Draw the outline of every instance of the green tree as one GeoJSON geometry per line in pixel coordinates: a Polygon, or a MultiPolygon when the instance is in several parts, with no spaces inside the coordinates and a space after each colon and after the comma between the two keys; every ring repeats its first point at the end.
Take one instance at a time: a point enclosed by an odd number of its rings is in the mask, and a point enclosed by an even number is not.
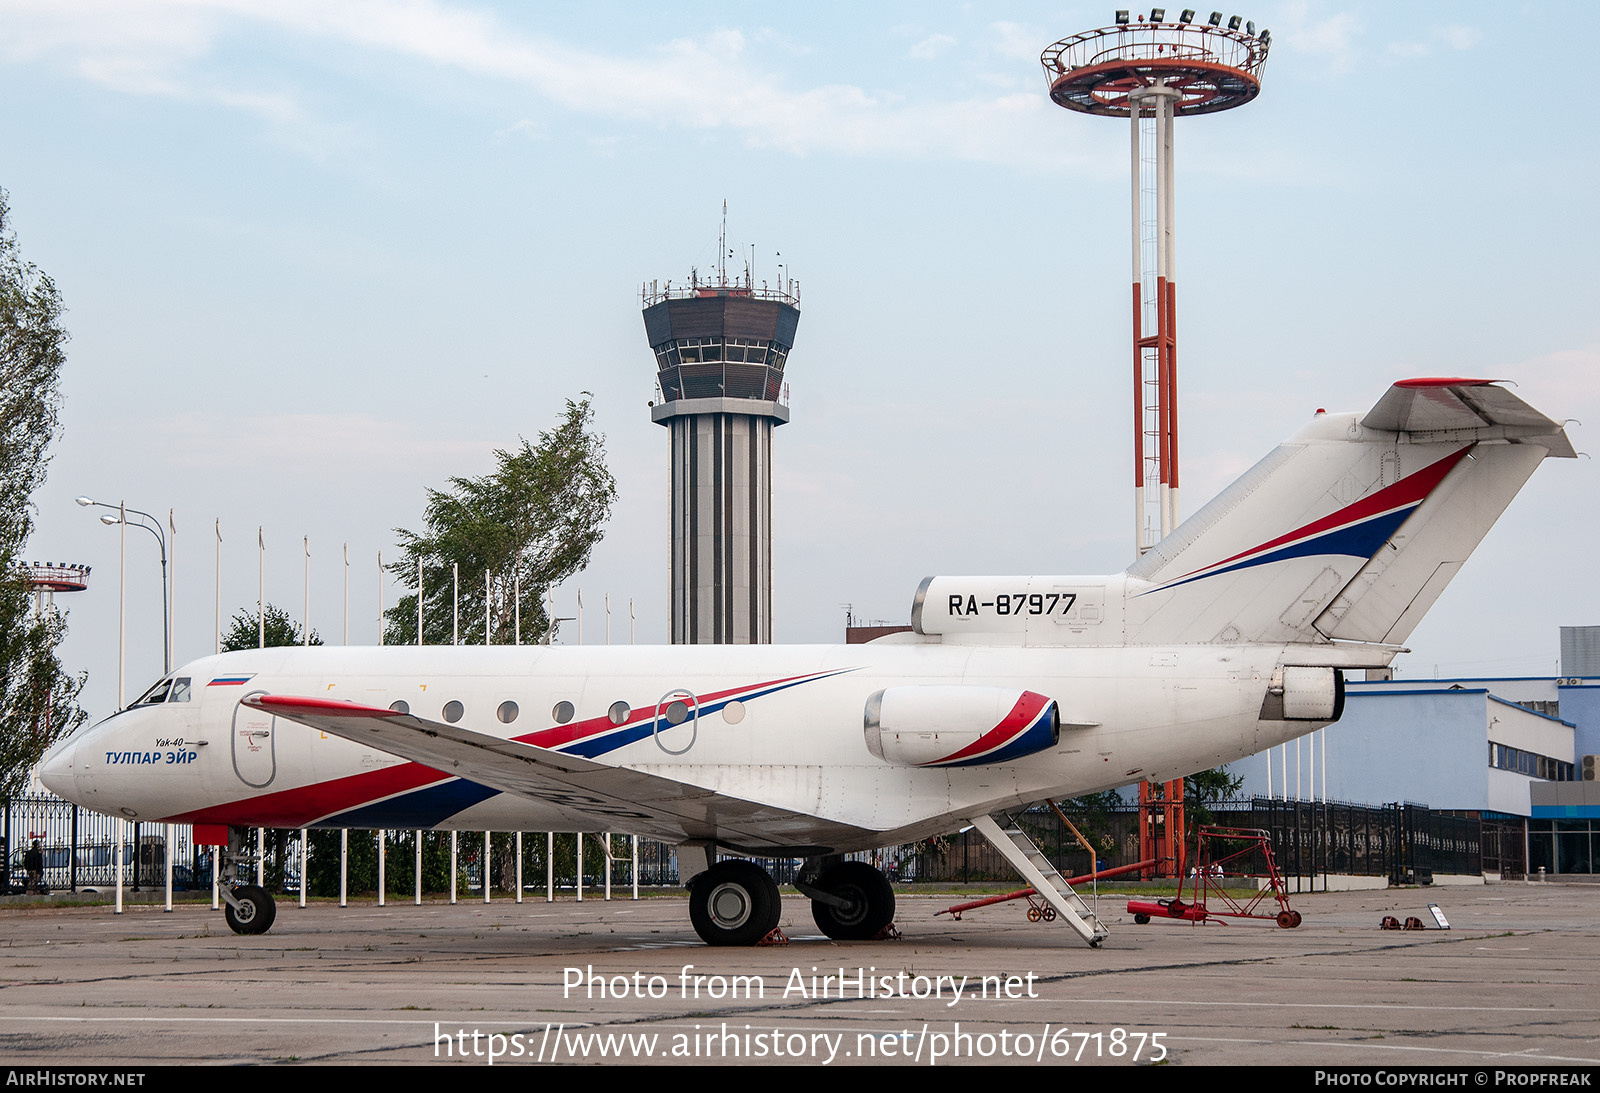
{"type": "Polygon", "coordinates": [[[32,527],[31,493],[45,478],[48,448],[58,427],[61,399],[59,381],[68,335],[60,323],[64,308],[52,279],[22,260],[11,225],[7,194],[0,189],[0,792],[14,793],[51,742],[80,724],[86,716],[76,701],[87,675],[70,676],[61,665],[56,652],[66,633],[62,612],[36,605],[20,563],[32,527]]]}
{"type": "MultiPolygon", "coordinates": [[[[303,645],[304,631],[283,609],[269,603],[259,615],[256,609],[242,608],[233,615],[221,643],[222,651],[229,652],[268,647],[286,647],[303,645]]],[[[280,890],[284,883],[290,832],[280,829],[265,829],[264,879],[269,891],[280,890]]],[[[309,644],[321,646],[322,642],[316,631],[312,629],[309,644]]]]}
{"type": "Polygon", "coordinates": [[[1234,799],[1244,783],[1243,777],[1230,774],[1225,767],[1207,769],[1188,776],[1184,780],[1184,790],[1186,822],[1192,832],[1198,825],[1214,823],[1215,819],[1210,807],[1234,799]]]}
{"type": "MultiPolygon", "coordinates": [[[[494,644],[511,644],[515,637],[520,594],[520,635],[524,644],[542,641],[551,625],[545,610],[545,591],[583,568],[601,537],[615,497],[615,482],[605,465],[604,437],[594,431],[590,396],[586,392],[579,401],[567,400],[564,414],[553,429],[540,434],[536,446],[523,439],[516,450],[495,450],[496,470],[482,477],[450,479],[447,490],[428,490],[423,532],[397,529],[403,557],[387,568],[414,589],[421,562],[424,604],[423,637],[427,644],[450,644],[453,634],[457,574],[460,592],[460,639],[463,644],[484,642],[485,574],[489,574],[488,609],[494,644]]],[[[386,642],[409,645],[417,641],[417,594],[415,590],[386,612],[386,642]]]]}
{"type": "MultiPolygon", "coordinates": [[[[221,651],[228,652],[265,647],[299,646],[303,644],[304,634],[300,624],[294,621],[284,609],[268,604],[259,617],[256,609],[242,608],[231,617],[229,626],[221,641],[221,651]]],[[[317,631],[311,630],[309,645],[323,645],[322,641],[317,631]]]]}
{"type": "MultiPolygon", "coordinates": [[[[415,840],[420,837],[423,845],[423,891],[427,893],[447,892],[449,887],[449,832],[390,831],[388,835],[385,869],[385,889],[388,896],[406,896],[415,890],[415,840]]],[[[308,893],[318,897],[336,897],[339,893],[340,852],[340,832],[336,829],[313,829],[309,834],[311,849],[308,893]]],[[[377,891],[378,863],[376,831],[352,828],[348,834],[348,856],[345,879],[347,893],[360,896],[373,894],[377,891]]],[[[476,844],[471,836],[463,839],[461,862],[465,862],[468,853],[476,844]]],[[[459,894],[468,890],[464,864],[457,877],[459,894]]]]}

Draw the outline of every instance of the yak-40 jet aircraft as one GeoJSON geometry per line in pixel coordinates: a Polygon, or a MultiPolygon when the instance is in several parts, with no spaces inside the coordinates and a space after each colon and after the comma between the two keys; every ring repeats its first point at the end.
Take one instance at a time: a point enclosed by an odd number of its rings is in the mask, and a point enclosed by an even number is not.
{"type": "Polygon", "coordinates": [[[1562,427],[1490,380],[1420,379],[1397,382],[1366,415],[1322,413],[1121,573],[1108,576],[930,577],[915,591],[911,632],[856,646],[491,647],[268,648],[200,658],[161,680],[135,704],[55,745],[39,777],[57,794],[112,816],[229,828],[227,920],[241,934],[265,931],[275,914],[270,894],[248,883],[247,826],[636,832],[675,844],[695,930],[710,945],[753,945],[777,926],[781,902],[773,879],[741,854],[806,858],[795,887],[812,901],[816,924],[832,939],[874,939],[893,921],[895,896],[882,872],[842,855],[976,826],[1086,943],[1097,946],[1107,931],[1011,819],[1037,802],[1185,775],[1250,755],[1337,721],[1343,708],[1343,671],[1385,666],[1543,458],[1575,455],[1562,427]]]}

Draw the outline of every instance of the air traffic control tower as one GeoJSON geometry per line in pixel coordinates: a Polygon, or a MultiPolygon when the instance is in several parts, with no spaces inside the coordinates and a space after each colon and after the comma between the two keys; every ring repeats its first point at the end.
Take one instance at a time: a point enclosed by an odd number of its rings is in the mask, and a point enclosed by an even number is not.
{"type": "Polygon", "coordinates": [[[784,370],[799,320],[797,283],[784,276],[776,290],[754,282],[748,269],[742,281],[729,282],[721,261],[714,282],[692,275],[687,285],[647,283],[642,292],[644,326],[658,365],[658,398],[651,403],[651,419],[669,429],[671,438],[671,639],[674,644],[759,644],[772,642],[772,432],[790,419],[784,370]]]}

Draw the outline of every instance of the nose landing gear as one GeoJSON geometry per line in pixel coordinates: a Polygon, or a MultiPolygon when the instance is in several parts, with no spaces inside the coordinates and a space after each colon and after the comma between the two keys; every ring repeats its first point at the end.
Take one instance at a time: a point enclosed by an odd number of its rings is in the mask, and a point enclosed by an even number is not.
{"type": "Polygon", "coordinates": [[[272,895],[265,889],[249,882],[256,860],[255,848],[249,840],[249,828],[229,827],[228,846],[224,861],[224,880],[220,894],[224,904],[225,919],[232,932],[243,935],[265,934],[275,922],[276,905],[272,895]]]}
{"type": "Polygon", "coordinates": [[[261,934],[267,932],[275,920],[275,901],[264,889],[253,885],[246,885],[227,889],[224,895],[225,903],[224,912],[227,923],[234,932],[243,935],[261,934]]]}

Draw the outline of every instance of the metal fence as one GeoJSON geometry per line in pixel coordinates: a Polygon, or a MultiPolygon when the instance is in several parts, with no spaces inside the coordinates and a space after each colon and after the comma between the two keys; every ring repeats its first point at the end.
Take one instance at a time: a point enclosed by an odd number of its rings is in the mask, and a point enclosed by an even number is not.
{"type": "MultiPolygon", "coordinates": [[[[44,862],[43,884],[54,891],[115,886],[119,821],[49,795],[26,795],[8,800],[0,826],[0,845],[8,865],[0,892],[20,891],[25,881],[24,855],[37,839],[44,862]]],[[[131,823],[121,825],[123,884],[135,890],[165,887],[167,862],[167,825],[131,823]]],[[[195,853],[188,825],[173,825],[174,887],[179,889],[210,886],[209,855],[195,853]]]]}
{"type": "MultiPolygon", "coordinates": [[[[1313,887],[1329,874],[1384,876],[1394,883],[1427,882],[1434,873],[1479,875],[1486,865],[1511,878],[1523,874],[1522,822],[1447,815],[1410,802],[1376,806],[1258,798],[1210,806],[1215,824],[1268,831],[1279,869],[1298,891],[1313,887]]],[[[10,867],[0,882],[0,892],[19,891],[24,881],[23,854],[36,838],[45,859],[44,884],[55,891],[110,887],[116,883],[117,821],[48,795],[29,795],[6,801],[0,843],[10,867]]],[[[1092,857],[1053,809],[1035,809],[1018,820],[1055,867],[1069,877],[1139,861],[1139,808],[1130,806],[1067,811],[1067,815],[1095,849],[1092,857]]],[[[894,882],[1016,883],[1016,871],[985,839],[971,829],[919,842],[851,855],[879,867],[894,882]]],[[[448,832],[386,832],[385,890],[398,896],[414,891],[416,838],[425,844],[424,892],[436,893],[449,888],[448,832]]],[[[576,835],[525,832],[522,858],[524,890],[574,889],[580,884],[576,835]]],[[[131,823],[122,825],[123,884],[132,890],[165,887],[168,825],[131,823]]],[[[297,891],[307,860],[297,830],[269,835],[264,873],[278,890],[297,891]]],[[[174,890],[210,889],[210,848],[194,847],[189,826],[172,825],[174,890]]],[[[352,894],[377,890],[376,833],[353,829],[348,836],[347,885],[352,894]]],[[[680,880],[674,847],[649,839],[638,840],[638,884],[647,887],[676,887],[680,880]]],[[[316,832],[308,881],[312,895],[338,895],[338,831],[316,832]]],[[[484,848],[481,832],[458,835],[457,889],[482,892],[484,848]]],[[[511,833],[492,834],[488,860],[491,890],[510,891],[515,887],[516,857],[511,833]]],[[[597,835],[585,838],[581,884],[587,891],[605,887],[607,857],[597,835]]],[[[626,835],[614,837],[609,876],[614,889],[632,884],[632,845],[626,835]]],[[[756,858],[781,885],[791,883],[804,862],[798,858],[756,858]]]]}
{"type": "MultiPolygon", "coordinates": [[[[1394,883],[1427,882],[1433,873],[1479,875],[1483,869],[1482,825],[1478,819],[1441,814],[1413,802],[1375,806],[1336,802],[1292,801],[1259,797],[1210,805],[1213,822],[1226,827],[1262,829],[1268,833],[1277,865],[1294,887],[1305,891],[1330,874],[1382,876],[1394,883]]],[[[1140,861],[1138,806],[1132,804],[1119,808],[1064,811],[1096,850],[1094,861],[1051,808],[1030,810],[1018,820],[1063,876],[1085,875],[1092,871],[1140,861]]],[[[969,830],[900,849],[898,879],[956,882],[1008,882],[1016,880],[1015,870],[977,832],[969,830]]],[[[1264,861],[1249,868],[1264,872],[1264,861]]]]}

